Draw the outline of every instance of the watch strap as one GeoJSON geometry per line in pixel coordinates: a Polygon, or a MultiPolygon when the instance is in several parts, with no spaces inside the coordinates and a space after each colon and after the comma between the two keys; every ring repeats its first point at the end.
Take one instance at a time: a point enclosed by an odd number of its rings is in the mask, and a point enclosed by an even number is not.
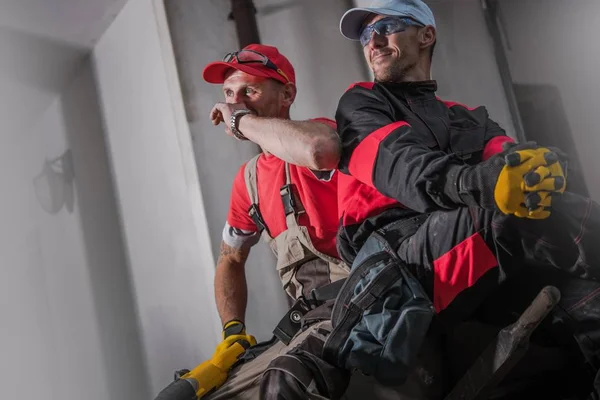
{"type": "Polygon", "coordinates": [[[249,140],[239,131],[238,127],[239,123],[239,119],[244,115],[253,114],[252,110],[244,109],[239,109],[234,111],[231,115],[230,124],[230,129],[232,133],[237,139],[242,140],[249,140]]]}

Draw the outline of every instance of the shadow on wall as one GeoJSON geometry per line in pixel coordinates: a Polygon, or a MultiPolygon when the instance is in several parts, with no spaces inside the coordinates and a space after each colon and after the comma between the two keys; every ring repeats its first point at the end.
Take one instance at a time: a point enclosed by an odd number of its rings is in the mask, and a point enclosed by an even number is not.
{"type": "Polygon", "coordinates": [[[0,125],[4,135],[16,135],[27,130],[33,121],[31,117],[42,114],[64,87],[76,67],[87,51],[81,47],[14,29],[0,26],[0,125]]]}
{"type": "Polygon", "coordinates": [[[41,173],[33,179],[34,188],[38,202],[45,211],[50,214],[56,214],[65,206],[69,213],[73,212],[75,198],[74,197],[74,188],[73,183],[74,177],[72,156],[72,152],[69,148],[60,156],[53,159],[46,159],[41,173]]]}
{"type": "MultiPolygon", "coordinates": [[[[108,162],[98,96],[86,49],[22,31],[0,27],[0,129],[14,168],[21,168],[13,182],[9,181],[9,206],[14,198],[24,203],[15,210],[2,210],[17,227],[11,229],[16,249],[8,254],[9,265],[14,254],[17,264],[5,269],[9,278],[2,276],[2,282],[14,285],[16,303],[5,319],[11,320],[14,314],[27,314],[14,319],[38,329],[33,336],[19,323],[2,340],[15,351],[7,356],[52,369],[44,372],[44,389],[51,398],[74,398],[67,395],[89,389],[85,396],[90,399],[115,400],[125,399],[146,400],[149,396],[131,289],[108,162]],[[53,158],[44,160],[47,151],[53,158]],[[93,387],[84,387],[87,382],[93,383],[93,387]],[[40,120],[43,124],[34,128],[40,120]]],[[[23,369],[14,373],[23,375],[23,369]]]]}
{"type": "Polygon", "coordinates": [[[148,379],[144,361],[134,300],[118,214],[113,182],[110,169],[101,111],[95,78],[88,60],[73,82],[61,97],[64,123],[73,166],[74,185],[80,218],[86,257],[104,365],[110,399],[135,399],[144,400],[150,397],[148,379]]]}

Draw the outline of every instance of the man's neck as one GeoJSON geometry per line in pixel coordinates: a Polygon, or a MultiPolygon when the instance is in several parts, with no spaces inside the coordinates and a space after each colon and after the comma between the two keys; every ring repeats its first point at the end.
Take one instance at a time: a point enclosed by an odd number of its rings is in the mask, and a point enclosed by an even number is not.
{"type": "Polygon", "coordinates": [[[405,83],[412,82],[418,82],[427,81],[431,80],[431,65],[429,62],[417,63],[413,68],[406,72],[406,73],[398,83],[407,82],[405,83]]]}
{"type": "Polygon", "coordinates": [[[287,120],[291,119],[290,116],[289,108],[285,108],[287,109],[283,109],[279,114],[279,119],[287,119],[287,120]]]}

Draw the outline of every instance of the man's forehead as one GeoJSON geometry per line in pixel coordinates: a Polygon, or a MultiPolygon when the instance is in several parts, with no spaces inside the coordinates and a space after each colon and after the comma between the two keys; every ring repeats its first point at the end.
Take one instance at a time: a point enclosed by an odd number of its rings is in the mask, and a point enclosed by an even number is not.
{"type": "Polygon", "coordinates": [[[269,78],[255,76],[239,70],[233,68],[225,74],[224,86],[236,85],[245,84],[254,84],[261,83],[267,80],[269,78]]]}

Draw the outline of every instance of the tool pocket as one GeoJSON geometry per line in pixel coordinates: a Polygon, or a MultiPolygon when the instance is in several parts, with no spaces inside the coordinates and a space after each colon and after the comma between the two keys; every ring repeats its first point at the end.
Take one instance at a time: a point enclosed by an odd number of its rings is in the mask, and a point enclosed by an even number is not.
{"type": "Polygon", "coordinates": [[[276,237],[271,246],[277,257],[277,264],[276,268],[285,291],[294,299],[300,296],[302,288],[295,284],[293,280],[297,268],[300,263],[305,260],[305,254],[303,246],[296,236],[289,235],[289,231],[285,231],[276,237]]]}
{"type": "Polygon", "coordinates": [[[461,119],[452,122],[449,128],[450,136],[449,151],[468,164],[473,165],[479,163],[481,160],[485,143],[485,127],[470,119],[461,119]]]}
{"type": "Polygon", "coordinates": [[[372,376],[382,384],[401,384],[406,380],[416,360],[434,314],[433,305],[420,284],[397,258],[392,256],[389,251],[389,246],[372,235],[367,241],[359,253],[352,267],[352,271],[338,295],[332,314],[333,329],[324,346],[323,355],[326,361],[348,370],[358,369],[364,374],[372,376]]]}

